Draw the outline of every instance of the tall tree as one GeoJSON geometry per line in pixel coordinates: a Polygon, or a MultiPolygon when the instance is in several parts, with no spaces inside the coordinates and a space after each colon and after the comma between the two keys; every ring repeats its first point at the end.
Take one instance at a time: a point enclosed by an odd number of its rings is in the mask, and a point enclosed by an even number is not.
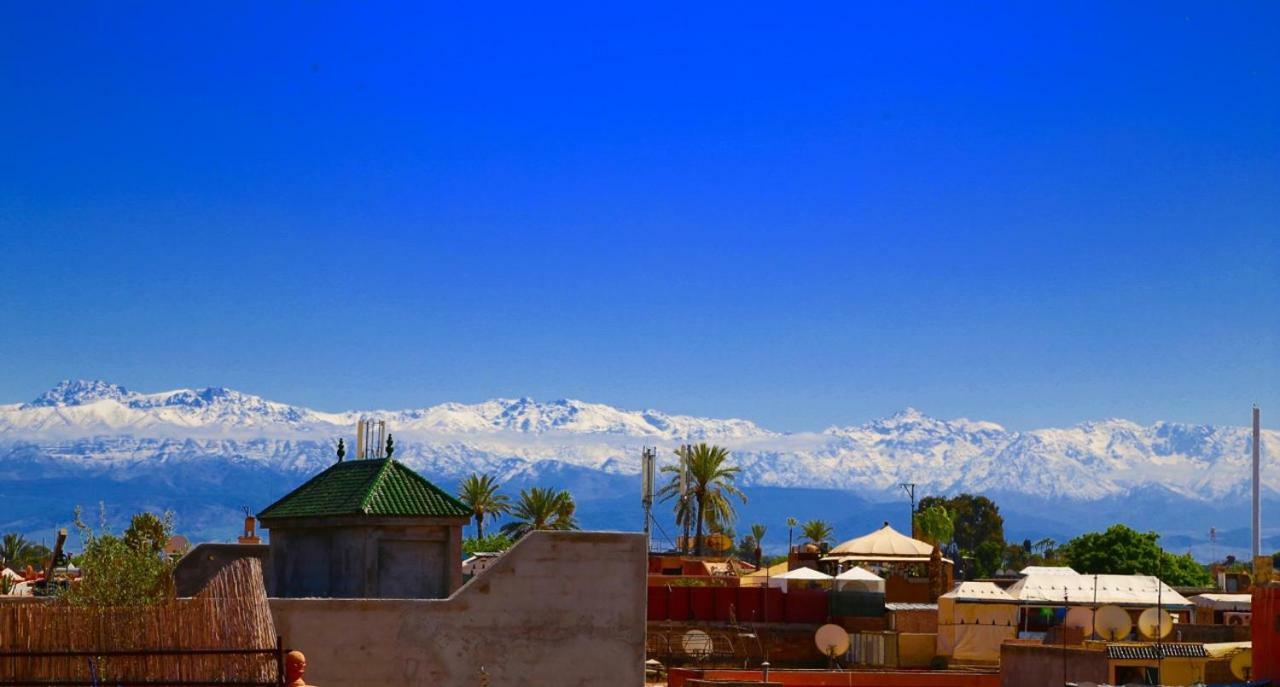
{"type": "Polygon", "coordinates": [[[459,500],[472,509],[476,526],[476,539],[484,539],[484,524],[486,520],[493,520],[510,511],[510,502],[507,496],[499,493],[499,483],[490,473],[481,475],[473,473],[462,481],[459,488],[459,500]]]}
{"type": "Polygon", "coordinates": [[[969,564],[969,577],[984,577],[992,575],[999,569],[1006,547],[1003,528],[1003,520],[995,503],[986,497],[964,493],[950,498],[931,496],[921,499],[917,510],[921,511],[938,506],[944,507],[951,514],[954,526],[953,541],[963,557],[969,564]]]}
{"type": "Polygon", "coordinates": [[[1121,524],[1116,524],[1101,532],[1086,533],[1069,541],[1061,550],[1070,566],[1079,572],[1089,574],[1134,574],[1157,575],[1168,584],[1176,586],[1201,586],[1211,583],[1209,572],[1189,555],[1176,555],[1161,548],[1158,544],[1159,535],[1154,532],[1139,532],[1121,524]]]}
{"type": "Polygon", "coordinates": [[[735,478],[741,469],[727,464],[729,453],[725,448],[701,443],[687,451],[678,450],[676,454],[682,458],[678,464],[663,466],[662,471],[672,474],[671,480],[657,493],[660,499],[665,500],[675,497],[677,501],[675,507],[677,519],[691,517],[695,529],[696,555],[702,555],[704,548],[704,524],[713,531],[728,527],[735,521],[736,513],[730,497],[736,497],[745,505],[747,497],[735,486],[735,478]],[[680,499],[681,472],[685,470],[687,499],[680,499]]]}
{"type": "Polygon", "coordinates": [[[829,543],[834,533],[833,529],[829,523],[817,519],[806,522],[802,527],[802,535],[816,546],[820,547],[824,542],[829,543]]]}
{"type": "Polygon", "coordinates": [[[518,539],[533,530],[571,530],[579,528],[574,516],[576,505],[569,492],[549,488],[534,487],[521,490],[520,495],[510,513],[511,521],[502,526],[501,533],[518,539]]]}

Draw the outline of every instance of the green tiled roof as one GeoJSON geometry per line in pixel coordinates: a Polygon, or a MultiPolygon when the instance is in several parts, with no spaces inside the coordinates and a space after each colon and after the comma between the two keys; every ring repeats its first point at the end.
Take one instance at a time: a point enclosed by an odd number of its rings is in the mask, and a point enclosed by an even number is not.
{"type": "Polygon", "coordinates": [[[336,463],[297,488],[259,513],[259,519],[315,517],[353,515],[428,517],[468,517],[473,514],[470,508],[399,462],[391,459],[355,460],[336,463]]]}

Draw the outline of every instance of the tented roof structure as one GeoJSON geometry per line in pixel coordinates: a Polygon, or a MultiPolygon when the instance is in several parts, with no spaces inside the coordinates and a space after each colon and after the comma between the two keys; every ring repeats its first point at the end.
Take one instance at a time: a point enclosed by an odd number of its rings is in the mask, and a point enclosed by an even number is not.
{"type": "Polygon", "coordinates": [[[761,587],[765,586],[767,581],[787,572],[788,562],[783,561],[766,568],[762,568],[740,577],[739,582],[740,586],[753,587],[761,587]]]}
{"type": "Polygon", "coordinates": [[[863,568],[856,566],[835,576],[835,580],[846,581],[865,581],[872,582],[876,581],[883,582],[883,578],[863,568]]]}
{"type": "Polygon", "coordinates": [[[835,576],[835,583],[838,590],[866,591],[884,594],[885,588],[885,583],[884,579],[864,568],[855,566],[835,576]]]}
{"type": "Polygon", "coordinates": [[[832,580],[832,576],[810,568],[802,567],[773,577],[773,579],[806,581],[821,580],[832,580]]]}
{"type": "Polygon", "coordinates": [[[911,538],[898,532],[886,522],[880,529],[866,535],[844,542],[830,550],[824,560],[878,561],[885,562],[927,562],[933,551],[933,546],[925,542],[911,538]]]}
{"type": "Polygon", "coordinates": [[[1251,594],[1206,593],[1190,597],[1190,601],[1197,606],[1218,611],[1250,611],[1252,598],[1251,594]]]}
{"type": "Polygon", "coordinates": [[[1026,566],[1018,573],[1023,576],[1038,575],[1051,575],[1055,574],[1074,575],[1080,574],[1073,569],[1067,566],[1026,566]]]}
{"type": "Polygon", "coordinates": [[[1092,606],[1115,605],[1130,607],[1153,607],[1159,604],[1171,610],[1189,610],[1194,606],[1191,602],[1154,576],[1136,575],[1098,575],[1066,574],[1058,572],[1049,574],[1034,574],[1023,577],[1006,591],[1021,604],[1049,606],[1060,606],[1064,604],[1092,606]]]}
{"type": "Polygon", "coordinates": [[[979,582],[967,581],[959,584],[953,589],[941,597],[962,603],[1016,603],[1016,599],[1003,589],[990,582],[979,582]]]}

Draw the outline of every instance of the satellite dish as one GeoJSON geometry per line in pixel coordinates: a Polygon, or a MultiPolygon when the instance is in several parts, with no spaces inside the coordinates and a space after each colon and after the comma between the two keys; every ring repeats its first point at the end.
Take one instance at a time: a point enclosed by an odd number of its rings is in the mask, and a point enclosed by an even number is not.
{"type": "Polygon", "coordinates": [[[833,624],[827,624],[820,627],[815,634],[815,643],[820,652],[829,657],[833,657],[846,653],[850,647],[849,635],[843,627],[833,624]]]}
{"type": "Polygon", "coordinates": [[[1162,639],[1172,631],[1173,620],[1168,612],[1158,608],[1148,608],[1141,613],[1138,622],[1138,628],[1142,635],[1149,639],[1162,639]]]}
{"type": "Polygon", "coordinates": [[[1108,605],[1097,609],[1094,615],[1094,630],[1103,640],[1116,641],[1128,636],[1132,628],[1132,624],[1128,612],[1118,606],[1108,605]]]}
{"type": "Polygon", "coordinates": [[[1250,649],[1244,649],[1234,655],[1230,662],[1230,668],[1232,672],[1238,679],[1245,680],[1249,680],[1252,675],[1252,654],[1250,649]]]}
{"type": "Polygon", "coordinates": [[[691,657],[700,658],[704,658],[712,653],[712,641],[710,636],[705,632],[695,629],[687,632],[682,636],[681,645],[684,652],[691,657]]]}
{"type": "Polygon", "coordinates": [[[1080,628],[1086,638],[1093,634],[1094,626],[1094,613],[1093,609],[1087,607],[1079,606],[1077,607],[1071,607],[1068,611],[1063,622],[1063,627],[1080,628]]]}

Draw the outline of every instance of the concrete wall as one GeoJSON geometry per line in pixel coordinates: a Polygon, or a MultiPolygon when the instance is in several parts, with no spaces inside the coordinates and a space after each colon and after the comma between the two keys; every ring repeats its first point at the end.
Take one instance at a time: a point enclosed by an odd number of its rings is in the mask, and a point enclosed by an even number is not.
{"type": "Polygon", "coordinates": [[[187,552],[177,563],[173,572],[177,596],[183,597],[195,596],[221,569],[240,558],[258,558],[263,561],[262,566],[264,571],[270,568],[270,550],[268,546],[260,544],[238,544],[204,543],[197,546],[187,552]]]}
{"type": "Polygon", "coordinates": [[[444,598],[461,586],[461,528],[467,519],[336,517],[271,521],[266,523],[270,530],[271,567],[267,582],[269,594],[276,597],[383,598],[444,598]]]}
{"type": "Polygon", "coordinates": [[[448,599],[432,600],[353,599],[270,599],[276,627],[289,647],[301,650],[308,656],[307,682],[327,687],[376,685],[461,687],[485,684],[495,687],[527,685],[640,687],[643,683],[646,587],[645,581],[646,543],[642,534],[567,532],[535,532],[523,539],[491,568],[472,579],[448,599]]]}

